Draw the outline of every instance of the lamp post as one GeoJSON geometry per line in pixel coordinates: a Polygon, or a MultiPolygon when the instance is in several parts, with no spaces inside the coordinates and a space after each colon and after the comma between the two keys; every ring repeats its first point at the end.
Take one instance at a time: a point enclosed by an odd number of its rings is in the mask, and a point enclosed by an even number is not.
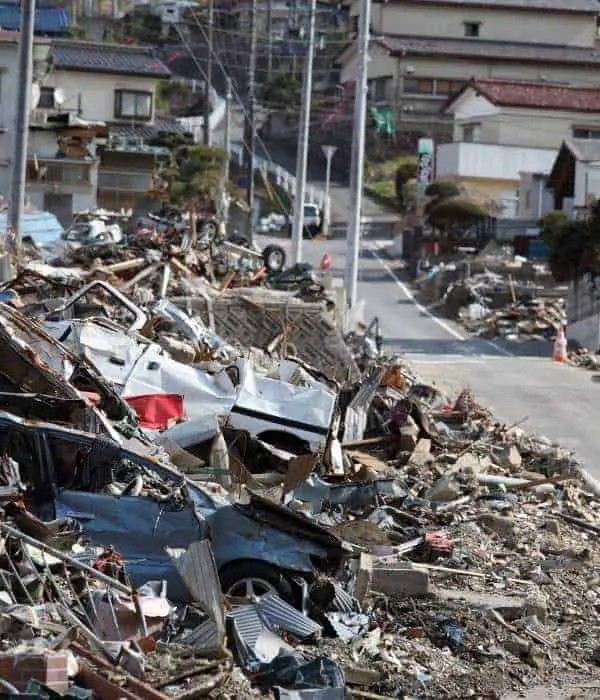
{"type": "Polygon", "coordinates": [[[332,159],[338,147],[328,145],[326,146],[322,146],[322,150],[326,160],[325,198],[322,232],[324,236],[327,236],[329,232],[331,213],[330,200],[330,191],[331,169],[332,159]]]}

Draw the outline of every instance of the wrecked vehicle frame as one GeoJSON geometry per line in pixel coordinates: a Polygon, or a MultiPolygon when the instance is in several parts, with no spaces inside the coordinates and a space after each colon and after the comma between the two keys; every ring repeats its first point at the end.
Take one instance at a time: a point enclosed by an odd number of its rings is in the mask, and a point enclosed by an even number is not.
{"type": "Polygon", "coordinates": [[[210,538],[224,591],[234,595],[261,594],[270,590],[299,605],[303,581],[311,582],[318,574],[338,572],[355,550],[307,518],[249,492],[248,503],[231,503],[188,479],[166,464],[142,455],[103,436],[39,421],[31,422],[0,410],[0,454],[11,456],[19,464],[21,481],[31,485],[26,500],[29,509],[44,521],[67,517],[79,523],[84,536],[92,547],[112,546],[124,557],[128,574],[135,586],[154,580],[167,580],[171,600],[187,600],[187,593],[168,553],[174,549],[186,549],[193,541],[210,538]]]}

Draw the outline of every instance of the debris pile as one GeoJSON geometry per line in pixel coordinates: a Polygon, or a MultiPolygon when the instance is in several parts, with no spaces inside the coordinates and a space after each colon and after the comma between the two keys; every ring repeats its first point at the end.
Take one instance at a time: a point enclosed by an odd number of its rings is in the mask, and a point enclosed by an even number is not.
{"type": "Polygon", "coordinates": [[[240,291],[220,290],[201,276],[181,274],[175,286],[163,258],[159,283],[144,299],[139,276],[144,266],[104,262],[94,271],[35,263],[4,288],[0,312],[0,684],[5,691],[30,697],[179,699],[252,697],[345,699],[497,697],[507,689],[519,691],[549,680],[567,682],[573,673],[598,676],[600,496],[586,482],[574,456],[546,438],[527,435],[519,425],[503,426],[466,389],[455,397],[419,377],[402,358],[383,360],[378,323],[343,337],[326,305],[266,288],[240,291]]]}
{"type": "Polygon", "coordinates": [[[433,306],[437,312],[459,321],[470,332],[489,339],[499,337],[511,340],[528,339],[539,339],[548,340],[555,335],[556,329],[566,318],[566,300],[556,295],[561,292],[555,288],[550,279],[531,264],[520,263],[516,265],[514,261],[476,260],[437,267],[418,282],[422,294],[433,306]]]}

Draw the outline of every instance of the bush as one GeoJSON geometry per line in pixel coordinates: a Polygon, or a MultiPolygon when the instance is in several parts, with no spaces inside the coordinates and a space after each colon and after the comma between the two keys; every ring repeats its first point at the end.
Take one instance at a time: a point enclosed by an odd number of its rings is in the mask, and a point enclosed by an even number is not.
{"type": "Polygon", "coordinates": [[[426,196],[439,199],[445,199],[458,196],[460,194],[460,190],[454,182],[445,180],[438,180],[429,184],[425,191],[426,196]]]}

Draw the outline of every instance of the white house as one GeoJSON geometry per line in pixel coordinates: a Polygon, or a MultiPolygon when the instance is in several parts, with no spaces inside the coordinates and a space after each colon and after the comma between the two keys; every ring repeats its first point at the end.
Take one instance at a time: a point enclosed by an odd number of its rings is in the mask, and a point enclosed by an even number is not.
{"type": "Polygon", "coordinates": [[[500,201],[516,203],[522,172],[548,174],[553,166],[561,140],[582,134],[591,139],[600,137],[600,88],[596,87],[542,82],[530,82],[489,79],[473,79],[445,106],[445,112],[453,116],[453,142],[437,147],[437,177],[452,179],[469,185],[500,201]]]}

